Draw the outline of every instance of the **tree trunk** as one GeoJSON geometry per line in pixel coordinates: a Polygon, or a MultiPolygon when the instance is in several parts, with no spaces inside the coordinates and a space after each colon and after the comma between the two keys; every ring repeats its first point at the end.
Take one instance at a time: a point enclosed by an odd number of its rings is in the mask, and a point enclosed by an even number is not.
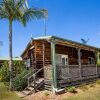
{"type": "Polygon", "coordinates": [[[12,54],[12,20],[9,20],[9,66],[10,78],[10,84],[9,88],[12,92],[13,88],[12,84],[13,80],[13,72],[12,68],[13,70],[12,57],[13,57],[12,54]]]}

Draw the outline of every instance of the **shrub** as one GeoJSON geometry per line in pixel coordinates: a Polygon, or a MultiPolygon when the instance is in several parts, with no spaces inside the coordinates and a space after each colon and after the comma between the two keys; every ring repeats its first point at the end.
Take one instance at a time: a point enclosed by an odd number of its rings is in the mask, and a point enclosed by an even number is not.
{"type": "MultiPolygon", "coordinates": [[[[9,82],[9,66],[8,61],[3,62],[5,63],[0,64],[0,81],[7,82],[9,82]]],[[[15,77],[23,71],[23,69],[25,69],[24,63],[20,61],[13,61],[13,79],[15,77]]]]}
{"type": "Polygon", "coordinates": [[[49,96],[50,95],[48,91],[45,91],[44,94],[45,96],[49,96]]]}
{"type": "Polygon", "coordinates": [[[100,80],[97,80],[96,83],[99,84],[100,84],[100,80]]]}
{"type": "Polygon", "coordinates": [[[14,89],[18,91],[22,91],[27,85],[27,79],[26,78],[22,78],[27,74],[28,74],[28,71],[24,69],[21,74],[19,74],[15,77],[13,82],[14,86],[14,89]]]}
{"type": "Polygon", "coordinates": [[[9,81],[9,71],[8,62],[5,61],[1,66],[0,71],[0,81],[9,81]]]}
{"type": "Polygon", "coordinates": [[[75,87],[73,86],[68,87],[66,88],[68,92],[75,93],[77,92],[75,87]]]}

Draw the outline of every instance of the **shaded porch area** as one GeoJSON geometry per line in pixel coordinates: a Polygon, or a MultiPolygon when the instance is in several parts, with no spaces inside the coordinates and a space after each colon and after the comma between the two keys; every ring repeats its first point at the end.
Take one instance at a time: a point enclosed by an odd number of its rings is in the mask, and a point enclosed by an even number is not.
{"type": "Polygon", "coordinates": [[[86,81],[92,80],[97,78],[98,76],[99,78],[100,70],[99,66],[97,66],[97,53],[96,49],[91,47],[91,48],[87,46],[79,45],[65,42],[61,41],[53,40],[52,45],[51,43],[52,51],[52,58],[54,71],[53,75],[54,75],[55,88],[59,88],[74,84],[78,83],[77,82],[81,83],[80,82],[88,80],[86,81]]]}

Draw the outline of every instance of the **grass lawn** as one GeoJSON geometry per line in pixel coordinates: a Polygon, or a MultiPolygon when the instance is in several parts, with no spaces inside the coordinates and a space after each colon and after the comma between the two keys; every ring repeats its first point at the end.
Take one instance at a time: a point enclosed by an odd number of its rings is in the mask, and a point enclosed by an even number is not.
{"type": "Polygon", "coordinates": [[[15,92],[11,92],[7,90],[6,86],[2,83],[0,83],[0,100],[23,100],[21,99],[17,96],[15,92]]]}
{"type": "Polygon", "coordinates": [[[84,86],[82,90],[82,88],[77,89],[78,93],[72,96],[66,97],[65,97],[61,100],[100,100],[100,83],[98,86],[97,84],[93,87],[92,87],[89,85],[87,85],[87,89],[85,86],[86,90],[85,91],[84,86]]]}

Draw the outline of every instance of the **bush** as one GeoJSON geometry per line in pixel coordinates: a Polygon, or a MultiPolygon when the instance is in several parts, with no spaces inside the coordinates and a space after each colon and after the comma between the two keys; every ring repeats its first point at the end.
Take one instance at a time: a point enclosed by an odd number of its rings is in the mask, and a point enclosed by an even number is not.
{"type": "Polygon", "coordinates": [[[18,91],[22,91],[27,85],[27,79],[26,78],[22,78],[27,74],[28,74],[28,71],[27,70],[23,70],[23,72],[22,73],[17,75],[14,79],[13,83],[14,85],[14,89],[18,91]]]}
{"type": "MultiPolygon", "coordinates": [[[[5,63],[0,64],[0,81],[7,82],[9,82],[9,66],[8,61],[3,62],[5,63]]],[[[13,61],[13,79],[15,77],[23,71],[23,69],[25,69],[24,63],[20,61],[13,61]]]]}
{"type": "Polygon", "coordinates": [[[4,81],[2,82],[6,81],[9,81],[9,71],[8,62],[4,62],[1,66],[0,71],[0,81],[4,81]]]}
{"type": "Polygon", "coordinates": [[[68,92],[75,93],[77,92],[75,87],[73,86],[68,87],[66,88],[68,92]]]}

